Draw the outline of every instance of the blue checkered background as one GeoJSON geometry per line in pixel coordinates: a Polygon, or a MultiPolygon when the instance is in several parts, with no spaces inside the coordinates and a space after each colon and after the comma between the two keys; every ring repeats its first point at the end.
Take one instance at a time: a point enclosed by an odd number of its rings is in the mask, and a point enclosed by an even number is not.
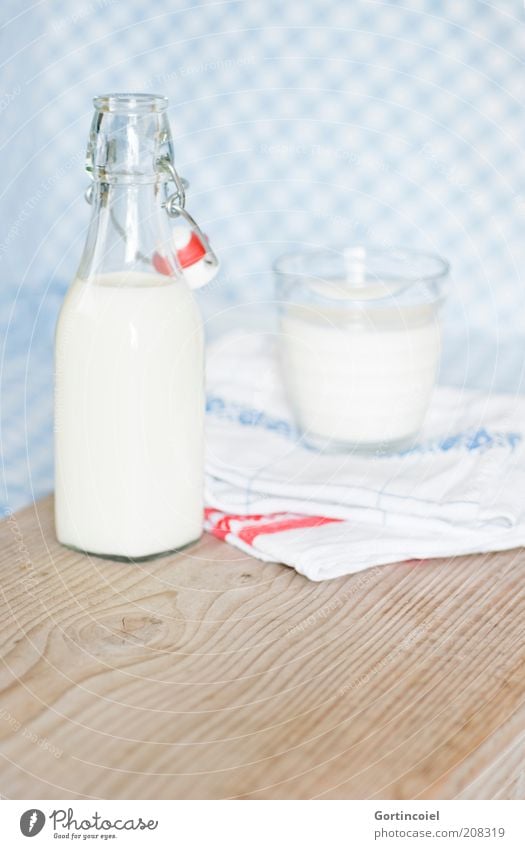
{"type": "Polygon", "coordinates": [[[416,246],[446,255],[454,266],[446,312],[446,347],[441,380],[519,392],[525,348],[525,173],[523,108],[524,4],[519,0],[502,0],[497,5],[479,0],[407,0],[403,3],[371,0],[312,0],[286,3],[275,0],[215,0],[205,3],[127,0],[39,0],[4,0],[0,102],[2,165],[0,254],[2,345],[1,392],[1,443],[4,509],[13,509],[52,489],[52,344],[56,314],[79,258],[89,213],[82,194],[88,180],[82,165],[94,94],[110,91],[152,91],[168,95],[179,170],[191,181],[188,205],[211,238],[223,264],[220,279],[199,296],[210,336],[230,326],[257,323],[268,311],[272,294],[271,259],[290,246],[340,244],[358,241],[416,246]]]}

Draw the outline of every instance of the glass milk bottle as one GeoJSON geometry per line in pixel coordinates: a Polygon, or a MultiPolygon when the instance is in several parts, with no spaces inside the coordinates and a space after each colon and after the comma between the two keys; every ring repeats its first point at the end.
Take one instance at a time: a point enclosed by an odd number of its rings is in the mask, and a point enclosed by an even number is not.
{"type": "Polygon", "coordinates": [[[448,264],[438,257],[414,251],[357,246],[339,250],[311,250],[282,256],[275,264],[280,319],[279,328],[279,350],[284,384],[291,407],[306,442],[321,450],[378,452],[400,450],[410,445],[421,427],[433,392],[440,356],[440,309],[448,264]]]}
{"type": "Polygon", "coordinates": [[[87,151],[87,169],[94,179],[89,195],[92,214],[81,263],[64,301],[57,326],[55,346],[55,516],[58,541],[71,548],[107,557],[138,559],[177,549],[200,537],[203,511],[203,339],[200,315],[179,264],[168,217],[170,180],[183,192],[181,182],[173,167],[173,150],[164,97],[142,94],[118,94],[94,98],[95,111],[87,151]]]}

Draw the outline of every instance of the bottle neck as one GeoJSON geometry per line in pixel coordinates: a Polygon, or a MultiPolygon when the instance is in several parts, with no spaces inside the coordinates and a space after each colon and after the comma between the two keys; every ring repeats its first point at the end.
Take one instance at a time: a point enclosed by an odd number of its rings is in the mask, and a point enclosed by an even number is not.
{"type": "Polygon", "coordinates": [[[169,257],[176,275],[180,270],[173,250],[169,219],[162,205],[165,195],[163,184],[158,182],[140,183],[107,183],[95,180],[91,196],[92,212],[85,246],[78,272],[80,278],[87,279],[92,276],[115,271],[139,271],[152,273],[153,269],[152,262],[155,252],[169,257]]]}

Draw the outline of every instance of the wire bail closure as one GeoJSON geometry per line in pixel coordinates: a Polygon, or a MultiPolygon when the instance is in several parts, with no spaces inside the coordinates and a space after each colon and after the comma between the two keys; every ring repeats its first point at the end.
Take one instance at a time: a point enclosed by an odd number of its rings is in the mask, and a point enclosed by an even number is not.
{"type": "MultiPolygon", "coordinates": [[[[179,202],[180,207],[184,208],[186,199],[186,192],[189,187],[189,181],[179,175],[176,171],[170,160],[166,157],[159,161],[164,170],[168,170],[177,187],[177,191],[170,196],[169,200],[173,199],[179,202]]],[[[94,181],[89,185],[84,192],[84,197],[87,203],[91,204],[93,195],[94,181]]],[[[166,207],[166,202],[164,202],[162,207],[166,207]]]]}
{"type": "MultiPolygon", "coordinates": [[[[161,205],[165,209],[168,216],[173,219],[182,218],[189,227],[190,231],[195,234],[205,252],[203,259],[204,266],[208,269],[203,278],[201,272],[199,282],[193,282],[192,287],[197,289],[200,285],[204,285],[216,274],[219,267],[219,259],[212,248],[206,235],[186,208],[186,192],[190,183],[179,175],[173,163],[168,156],[162,156],[156,161],[159,168],[167,173],[175,186],[175,191],[167,196],[161,205]]],[[[85,200],[91,205],[93,198],[94,182],[85,191],[85,200]]],[[[122,236],[126,238],[125,229],[115,220],[115,225],[122,236]]],[[[183,272],[188,277],[189,272],[188,268],[183,268],[183,272]]],[[[147,257],[139,256],[143,260],[149,262],[147,257]]]]}
{"type": "Polygon", "coordinates": [[[167,156],[163,156],[157,161],[160,168],[168,173],[176,187],[176,191],[166,199],[162,205],[165,207],[170,217],[177,217],[179,213],[171,213],[172,206],[178,209],[184,209],[186,201],[186,189],[189,185],[187,181],[180,177],[173,163],[167,156]]]}
{"type": "Polygon", "coordinates": [[[192,216],[185,207],[186,201],[186,190],[189,185],[187,181],[180,177],[172,161],[166,156],[158,160],[159,165],[169,174],[176,187],[176,191],[167,197],[162,204],[170,218],[183,218],[192,230],[198,237],[206,250],[206,261],[208,265],[219,265],[219,261],[217,256],[211,247],[208,238],[192,216]]]}

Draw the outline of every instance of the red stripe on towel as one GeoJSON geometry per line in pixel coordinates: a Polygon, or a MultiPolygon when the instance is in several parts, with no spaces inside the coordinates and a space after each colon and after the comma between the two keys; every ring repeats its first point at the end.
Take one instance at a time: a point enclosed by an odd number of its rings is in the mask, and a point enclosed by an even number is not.
{"type": "Polygon", "coordinates": [[[343,520],[338,519],[314,516],[302,516],[298,517],[291,517],[277,521],[264,524],[260,523],[246,527],[238,531],[237,535],[240,539],[248,544],[252,544],[254,539],[259,535],[272,534],[296,529],[305,528],[316,527],[335,522],[339,522],[343,520]]]}
{"type": "MultiPolygon", "coordinates": [[[[241,515],[243,514],[224,514],[212,508],[206,507],[204,513],[205,519],[212,524],[211,532],[220,539],[225,540],[228,535],[233,532],[231,528],[232,521],[245,522],[253,522],[261,520],[265,516],[257,514],[241,515]]],[[[280,515],[278,514],[270,514],[273,515],[280,515]]]]}

